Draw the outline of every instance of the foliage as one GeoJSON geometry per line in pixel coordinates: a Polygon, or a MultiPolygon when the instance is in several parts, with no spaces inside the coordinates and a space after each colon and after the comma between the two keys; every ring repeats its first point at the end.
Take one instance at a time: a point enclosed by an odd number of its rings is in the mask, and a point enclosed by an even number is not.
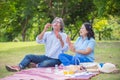
{"type": "Polygon", "coordinates": [[[109,22],[109,26],[112,30],[111,35],[112,40],[120,40],[120,18],[116,16],[112,17],[114,16],[108,16],[110,17],[108,21],[109,22]]]}
{"type": "Polygon", "coordinates": [[[93,2],[95,5],[97,9],[97,13],[99,17],[112,15],[115,16],[120,16],[119,13],[120,15],[120,7],[119,3],[120,5],[120,0],[98,0],[100,1],[96,0],[93,0],[93,2]]]}
{"type": "MultiPolygon", "coordinates": [[[[25,41],[26,36],[29,37],[31,36],[27,35],[27,32],[30,33],[29,30],[30,29],[32,30],[34,26],[35,29],[35,27],[39,29],[36,29],[37,33],[39,31],[40,33],[40,29],[38,28],[41,28],[37,26],[41,24],[42,25],[48,20],[49,20],[48,18],[44,18],[46,16],[47,17],[44,11],[43,11],[45,6],[41,6],[41,7],[38,5],[43,5],[45,4],[41,1],[37,0],[36,1],[32,0],[18,0],[14,1],[10,0],[11,1],[7,0],[9,1],[3,1],[2,4],[4,5],[0,5],[4,8],[1,8],[1,9],[3,13],[0,14],[4,16],[4,17],[1,16],[3,19],[4,20],[1,25],[2,28],[6,28],[5,32],[4,30],[5,34],[2,34],[3,39],[5,35],[6,36],[7,36],[8,41],[11,41],[12,40],[20,34],[22,35],[22,40],[25,41]],[[6,12],[9,14],[2,14],[6,12]],[[9,6],[7,5],[11,5],[11,7],[9,6]],[[45,19],[44,21],[43,18],[45,19]],[[4,9],[5,7],[5,11],[4,9]]],[[[34,34],[34,31],[31,37],[36,36],[36,34],[34,34]]],[[[34,38],[30,39],[30,40],[34,40],[32,39],[34,38]]],[[[1,19],[0,21],[2,21],[1,19]]]]}
{"type": "Polygon", "coordinates": [[[93,24],[96,33],[99,33],[95,36],[98,36],[98,40],[119,40],[120,38],[119,39],[120,33],[119,35],[120,31],[120,28],[119,23],[120,25],[119,20],[119,18],[111,16],[110,15],[108,19],[104,18],[99,19],[95,19],[94,24],[94,26],[93,24]]]}
{"type": "Polygon", "coordinates": [[[105,33],[105,34],[109,31],[106,30],[108,30],[107,25],[108,25],[108,21],[104,18],[100,19],[96,19],[93,26],[94,26],[96,34],[97,32],[98,34],[99,38],[98,36],[99,40],[101,40],[102,35],[105,36],[103,33],[105,33]],[[107,31],[107,32],[106,32],[106,31],[107,31]]]}
{"type": "MultiPolygon", "coordinates": [[[[83,22],[89,22],[93,24],[94,25],[95,23],[95,31],[98,36],[99,40],[104,39],[108,40],[109,39],[113,39],[119,40],[119,38],[118,37],[114,37],[116,36],[120,36],[118,34],[120,30],[117,27],[117,31],[115,30],[116,28],[108,27],[112,25],[108,22],[113,22],[109,20],[111,15],[114,19],[110,19],[112,20],[114,20],[117,17],[119,17],[120,11],[120,1],[118,0],[75,0],[66,0],[1,0],[0,5],[0,41],[13,41],[16,39],[18,39],[18,41],[30,41],[35,40],[35,37],[43,30],[44,26],[47,22],[50,22],[51,23],[52,21],[56,16],[61,17],[64,19],[65,25],[65,32],[69,34],[72,40],[74,40],[79,34],[79,29],[83,22]],[[102,20],[106,20],[108,23],[109,24],[104,24],[105,21],[100,21],[102,20]],[[113,32],[114,36],[113,35],[111,35],[111,31],[113,32]]],[[[118,27],[119,22],[116,23],[118,24],[114,23],[114,26],[118,27]]],[[[119,20],[120,19],[116,20],[119,21],[119,20]]]]}

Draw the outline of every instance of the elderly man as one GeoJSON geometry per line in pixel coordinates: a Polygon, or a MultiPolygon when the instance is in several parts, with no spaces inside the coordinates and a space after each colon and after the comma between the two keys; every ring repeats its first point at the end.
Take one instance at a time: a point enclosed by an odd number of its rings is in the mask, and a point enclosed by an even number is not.
{"type": "Polygon", "coordinates": [[[46,51],[44,55],[36,55],[30,54],[25,56],[23,60],[22,60],[18,66],[8,66],[7,64],[6,68],[8,71],[12,71],[13,72],[18,71],[27,67],[31,62],[36,64],[33,65],[36,67],[54,67],[57,63],[57,65],[61,64],[61,62],[58,58],[59,54],[62,53],[63,53],[68,50],[68,44],[66,42],[67,35],[63,32],[64,24],[63,19],[58,17],[57,17],[53,20],[52,24],[48,23],[45,26],[43,30],[36,38],[37,43],[38,43],[42,44],[41,43],[45,44],[45,51],[46,51]],[[52,28],[52,31],[48,31],[47,32],[48,28],[52,28]]]}

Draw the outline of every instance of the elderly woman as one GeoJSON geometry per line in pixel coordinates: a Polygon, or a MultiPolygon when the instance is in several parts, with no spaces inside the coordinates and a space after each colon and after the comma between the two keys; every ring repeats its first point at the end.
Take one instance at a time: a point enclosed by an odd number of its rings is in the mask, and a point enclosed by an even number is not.
{"type": "Polygon", "coordinates": [[[77,65],[84,62],[93,62],[94,60],[94,54],[95,40],[93,29],[91,25],[92,24],[86,23],[84,23],[81,28],[79,32],[80,34],[80,35],[77,39],[73,47],[73,44],[71,42],[69,37],[68,36],[67,41],[69,45],[70,50],[75,53],[75,56],[70,55],[66,54],[64,54],[64,53],[59,55],[59,57],[60,61],[64,64],[63,65],[67,66],[68,65],[73,65],[77,64],[77,65]]]}
{"type": "Polygon", "coordinates": [[[42,32],[36,37],[36,41],[41,44],[41,43],[45,44],[45,55],[36,55],[30,54],[25,56],[23,60],[22,60],[18,66],[8,66],[7,64],[6,69],[9,71],[18,71],[27,67],[31,62],[34,63],[36,63],[31,66],[38,67],[54,67],[57,63],[57,65],[61,64],[60,60],[58,58],[59,54],[64,52],[68,50],[68,44],[66,43],[67,35],[63,32],[64,24],[63,19],[58,17],[57,17],[53,20],[52,24],[48,23],[45,26],[42,32]],[[48,31],[47,32],[48,28],[52,28],[52,31],[48,31]]]}

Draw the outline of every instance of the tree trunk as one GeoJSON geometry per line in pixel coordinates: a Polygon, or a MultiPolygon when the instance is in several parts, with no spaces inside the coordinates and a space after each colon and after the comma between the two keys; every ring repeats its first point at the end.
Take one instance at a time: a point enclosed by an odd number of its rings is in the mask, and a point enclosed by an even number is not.
{"type": "Polygon", "coordinates": [[[25,41],[26,31],[23,31],[22,34],[22,41],[25,41]]]}
{"type": "Polygon", "coordinates": [[[99,40],[101,40],[101,32],[99,32],[99,40]]]}
{"type": "Polygon", "coordinates": [[[78,33],[77,30],[75,34],[74,32],[74,34],[71,38],[71,40],[75,40],[74,39],[78,33]]]}
{"type": "Polygon", "coordinates": [[[29,14],[27,17],[28,18],[25,18],[21,24],[22,26],[22,41],[25,41],[26,36],[26,32],[28,28],[27,27],[28,22],[30,18],[29,14]]]}
{"type": "Polygon", "coordinates": [[[74,35],[71,36],[71,40],[74,40],[77,35],[78,33],[79,35],[79,28],[77,26],[76,29],[75,33],[71,33],[74,35]]]}

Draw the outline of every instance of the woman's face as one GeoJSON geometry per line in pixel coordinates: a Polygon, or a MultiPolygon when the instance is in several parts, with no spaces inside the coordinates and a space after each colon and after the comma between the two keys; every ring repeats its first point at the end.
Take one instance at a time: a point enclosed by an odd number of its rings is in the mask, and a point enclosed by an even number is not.
{"type": "Polygon", "coordinates": [[[58,18],[52,25],[53,29],[56,30],[60,30],[61,26],[60,25],[60,20],[58,18]]]}
{"type": "Polygon", "coordinates": [[[80,36],[85,37],[86,37],[88,32],[85,27],[84,24],[83,24],[79,32],[80,34],[80,36]]]}

